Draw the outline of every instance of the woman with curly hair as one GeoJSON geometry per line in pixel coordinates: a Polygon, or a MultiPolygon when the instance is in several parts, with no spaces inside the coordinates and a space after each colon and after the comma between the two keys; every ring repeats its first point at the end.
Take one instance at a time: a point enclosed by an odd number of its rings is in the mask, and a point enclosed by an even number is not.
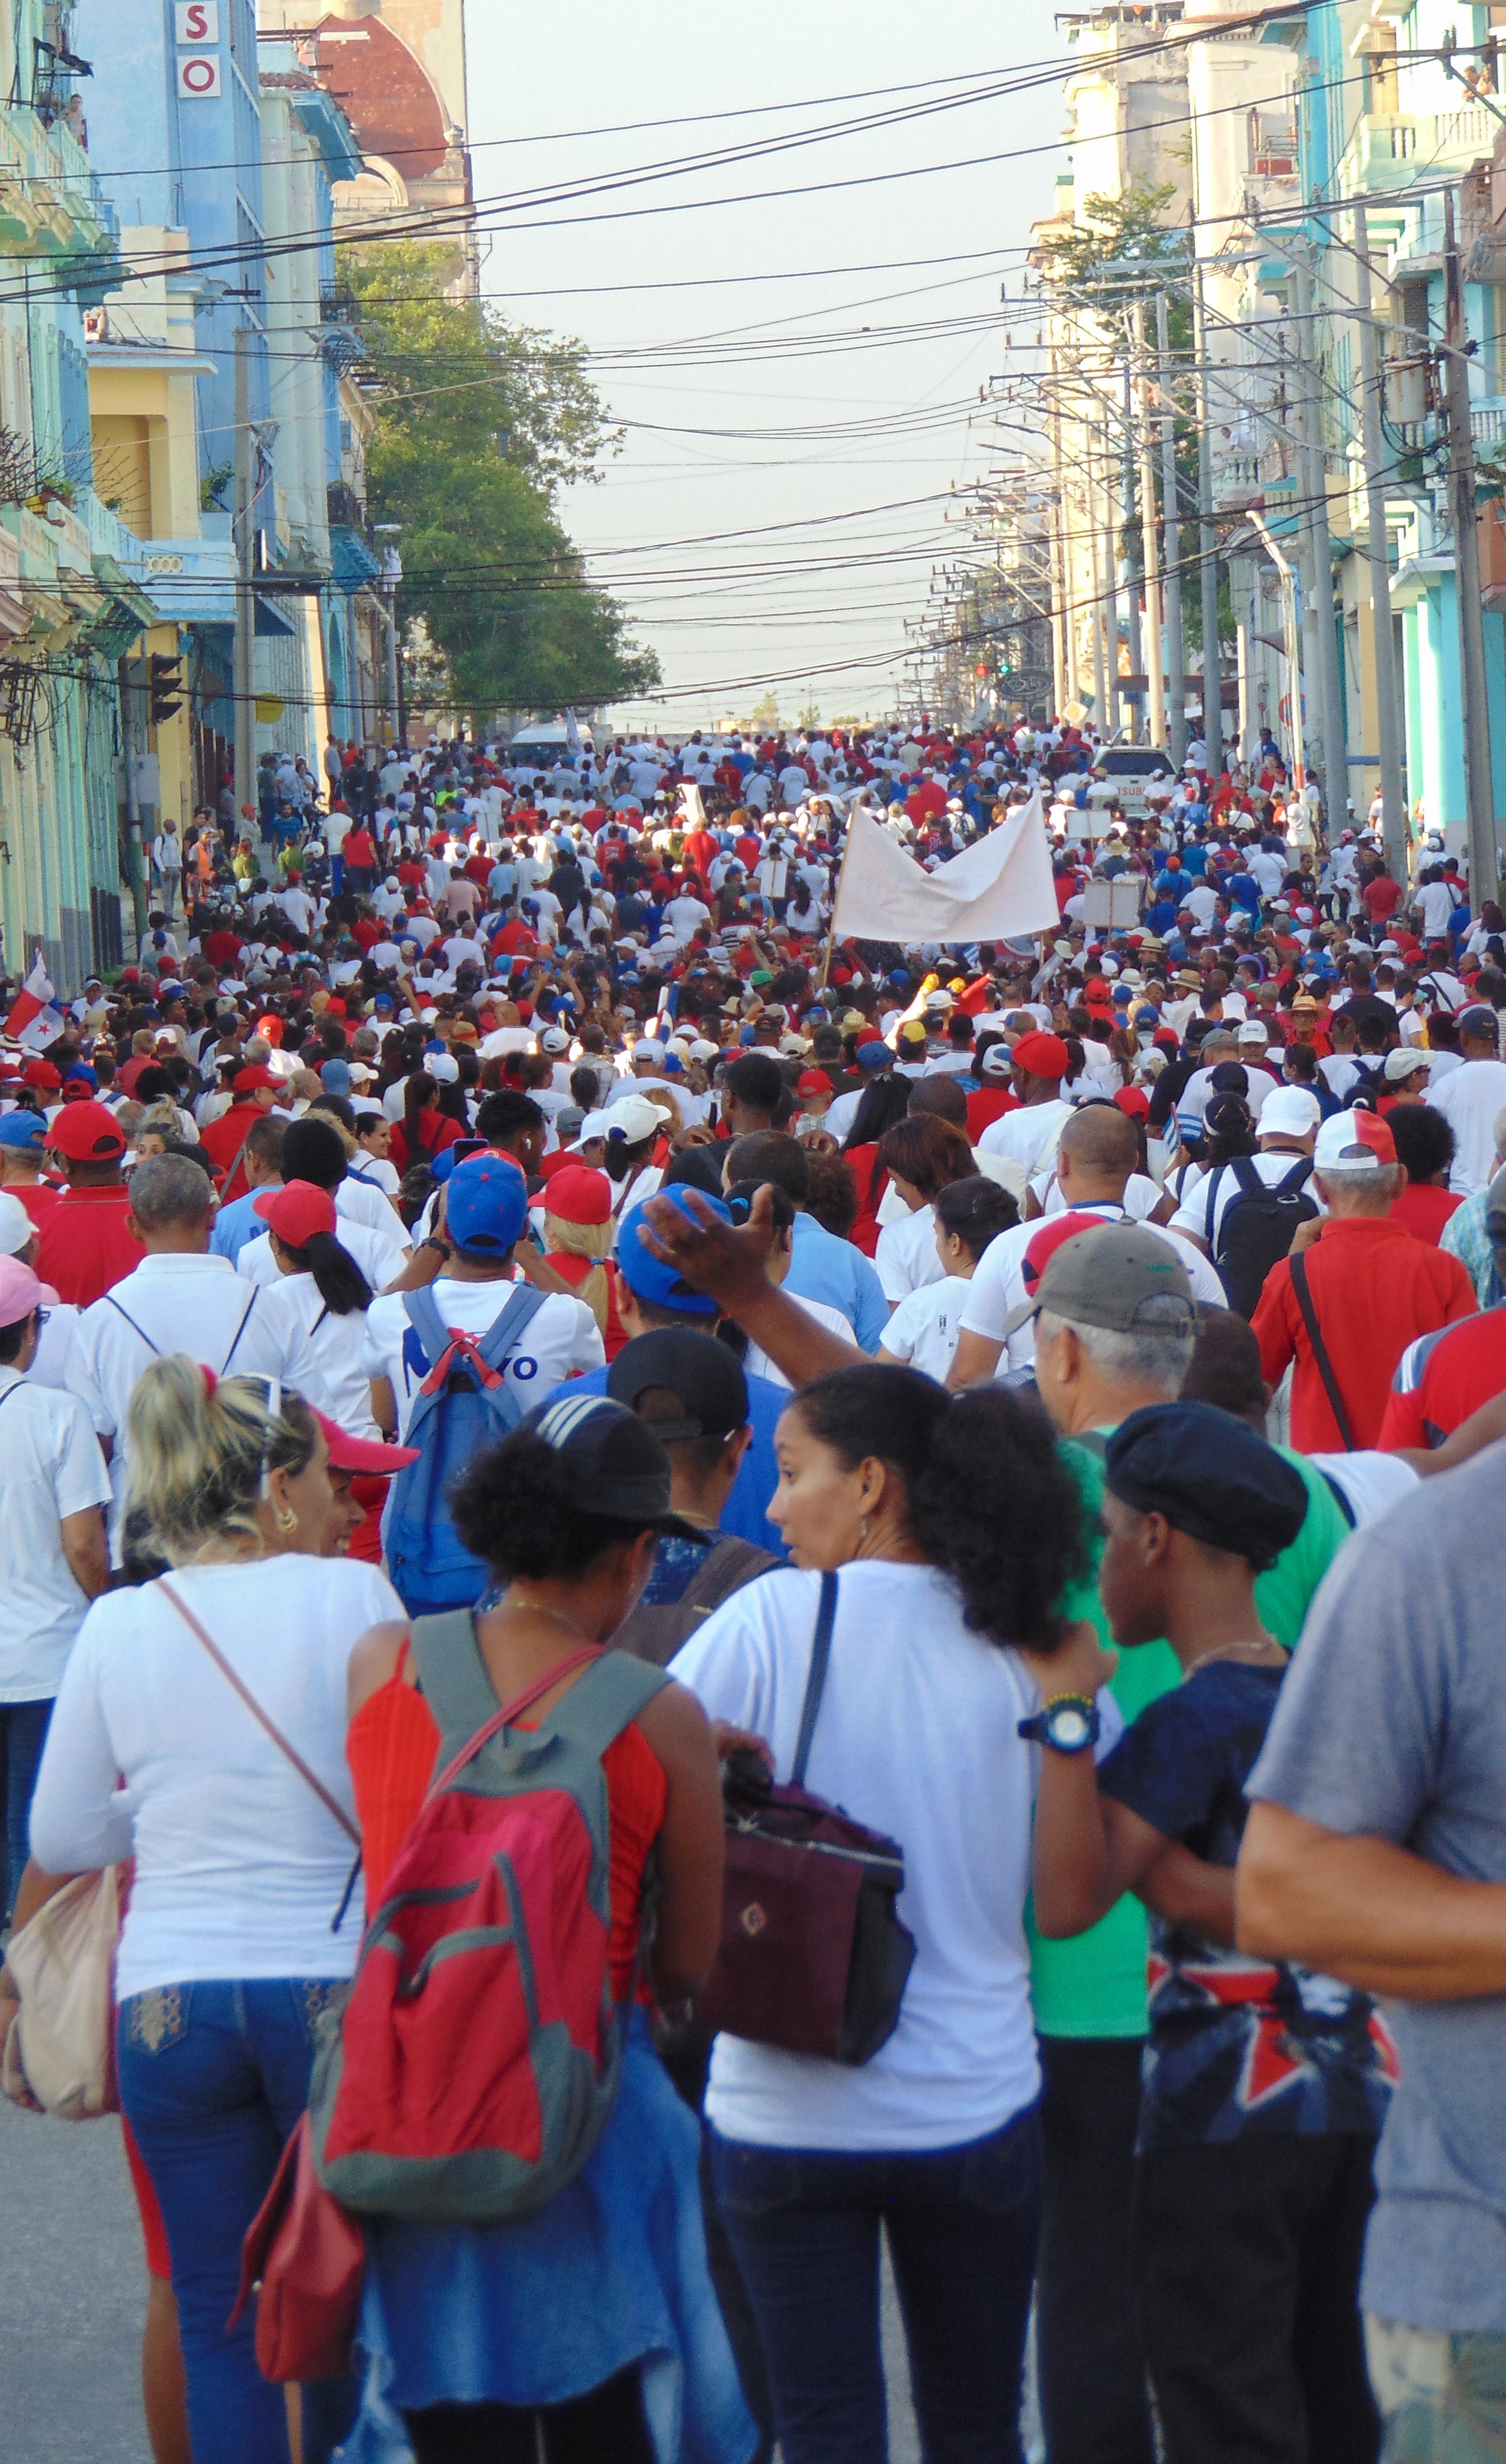
{"type": "MultiPolygon", "coordinates": [[[[1025,1928],[1037,1753],[1019,1732],[1042,1702],[1020,1652],[1053,1650],[1087,1567],[1079,1491],[1037,1406],[998,1386],[954,1398],[914,1369],[874,1366],[831,1372],[800,1389],[775,1434],[781,1481],[769,1509],[794,1562],[742,1591],[711,1617],[672,1665],[713,1718],[765,1741],[777,1780],[790,1777],[825,1573],[838,1571],[830,1659],[811,1742],[806,1786],[902,1844],[906,1877],[898,1909],[918,1947],[894,2035],[861,2068],[790,2055],[722,2035],[716,2043],[706,2104],[716,2195],[759,2321],[785,2464],[886,2453],[878,2313],[878,2232],[888,2232],[925,2453],[1008,2464],[1020,2455],[1015,2431],[1039,2217],[1038,2069],[1025,1928]]],[[[1105,1734],[1119,1725],[1105,1700],[1105,1734]]]]}

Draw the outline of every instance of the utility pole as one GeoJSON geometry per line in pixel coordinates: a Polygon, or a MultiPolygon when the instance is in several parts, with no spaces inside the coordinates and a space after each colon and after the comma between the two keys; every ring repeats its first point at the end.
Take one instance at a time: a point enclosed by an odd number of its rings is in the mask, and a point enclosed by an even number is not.
{"type": "Polygon", "coordinates": [[[1315,649],[1321,701],[1321,735],[1328,826],[1332,840],[1345,825],[1348,803],[1348,757],[1334,614],[1331,551],[1316,332],[1310,265],[1306,250],[1296,250],[1291,258],[1299,325],[1298,356],[1304,456],[1315,649]]]}
{"type": "Polygon", "coordinates": [[[1101,737],[1111,732],[1108,715],[1104,648],[1103,599],[1099,532],[1095,500],[1096,473],[1092,429],[1085,416],[1082,426],[1084,447],[1082,504],[1090,552],[1091,592],[1092,596],[1091,629],[1095,708],[1094,719],[1101,737]]]}
{"type": "Polygon", "coordinates": [[[1181,536],[1178,510],[1174,407],[1168,331],[1168,302],[1164,291],[1157,295],[1157,322],[1164,556],[1164,591],[1169,742],[1173,764],[1180,775],[1185,757],[1185,683],[1181,581],[1181,536]]]}
{"type": "MultiPolygon", "coordinates": [[[[1124,442],[1121,468],[1121,498],[1123,525],[1128,525],[1135,489],[1135,451],[1131,368],[1126,357],[1122,376],[1123,436],[1124,442]]],[[[1140,676],[1144,671],[1139,591],[1134,586],[1132,573],[1126,572],[1126,599],[1127,605],[1129,667],[1132,673],[1140,676]]],[[[1130,735],[1145,738],[1144,700],[1142,696],[1138,726],[1131,726],[1130,735]]]]}
{"type": "Polygon", "coordinates": [[[1469,382],[1461,269],[1455,234],[1452,191],[1446,191],[1444,201],[1444,264],[1446,287],[1446,325],[1443,357],[1449,433],[1449,486],[1454,531],[1456,590],[1460,642],[1460,678],[1472,910],[1478,915],[1481,900],[1497,895],[1499,866],[1494,806],[1469,382]]]}
{"type": "Polygon", "coordinates": [[[235,329],[233,361],[235,610],[233,673],[234,712],[234,764],[237,811],[235,836],[239,836],[240,806],[255,803],[255,732],[254,461],[250,396],[250,328],[242,324],[235,329]]]}
{"type": "Polygon", "coordinates": [[[1199,542],[1204,685],[1203,699],[1204,737],[1208,776],[1216,779],[1223,767],[1222,690],[1218,634],[1218,582],[1212,517],[1211,428],[1209,373],[1202,264],[1194,265],[1194,353],[1199,374],[1197,383],[1199,542]]]}
{"type": "Polygon", "coordinates": [[[146,874],[141,815],[138,769],[137,688],[133,672],[134,658],[121,661],[119,671],[126,830],[127,881],[131,895],[138,940],[146,932],[148,906],[146,874]]]}
{"type": "Polygon", "coordinates": [[[1056,352],[1052,351],[1052,541],[1053,622],[1052,632],[1055,711],[1057,717],[1074,697],[1074,678],[1069,613],[1064,513],[1064,481],[1056,352]]]}
{"type": "Polygon", "coordinates": [[[1374,326],[1366,214],[1362,204],[1356,209],[1355,228],[1363,452],[1365,466],[1373,651],[1384,849],[1394,879],[1405,881],[1408,847],[1402,759],[1400,710],[1390,597],[1380,364],[1374,326]]]}
{"type": "Polygon", "coordinates": [[[1106,593],[1103,607],[1107,671],[1107,718],[1111,733],[1118,725],[1116,707],[1118,695],[1118,551],[1114,515],[1113,471],[1114,461],[1109,422],[1106,414],[1100,426],[1103,489],[1103,552],[1106,593]]]}
{"type": "Polygon", "coordinates": [[[1134,313],[1135,341],[1141,397],[1139,485],[1140,489],[1145,605],[1147,707],[1150,744],[1162,747],[1166,742],[1162,632],[1162,587],[1156,534],[1156,500],[1151,429],[1149,354],[1146,341],[1143,302],[1136,301],[1134,313]]]}

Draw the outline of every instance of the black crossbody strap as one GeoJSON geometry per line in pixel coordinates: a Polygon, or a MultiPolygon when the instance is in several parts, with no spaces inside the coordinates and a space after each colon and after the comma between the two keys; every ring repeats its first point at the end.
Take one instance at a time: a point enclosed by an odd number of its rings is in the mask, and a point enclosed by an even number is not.
{"type": "Polygon", "coordinates": [[[829,1663],[838,1592],[838,1578],[835,1571],[822,1573],[819,1608],[791,1776],[793,1786],[803,1787],[829,1663]]]}
{"type": "Polygon", "coordinates": [[[1293,1284],[1317,1366],[1335,1419],[1343,1451],[1354,1451],[1354,1440],[1341,1395],[1318,1324],[1309,1284],[1304,1255],[1299,1252],[1292,1255],[1289,1260],[1293,1284]]]}

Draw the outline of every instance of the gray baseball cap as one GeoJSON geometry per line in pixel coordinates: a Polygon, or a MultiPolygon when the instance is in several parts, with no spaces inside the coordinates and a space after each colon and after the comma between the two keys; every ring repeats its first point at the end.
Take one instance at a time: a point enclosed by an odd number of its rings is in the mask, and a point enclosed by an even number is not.
{"type": "Polygon", "coordinates": [[[1049,1237],[1052,1244],[1039,1269],[1033,1296],[1008,1312],[1001,1331],[1006,1338],[1043,1309],[1083,1325],[1124,1333],[1147,1323],[1163,1325],[1184,1316],[1189,1331],[1195,1324],[1195,1305],[1189,1277],[1177,1253],[1175,1240],[1130,1222],[1111,1223],[1084,1215],[1079,1232],[1064,1232],[1062,1218],[1051,1218],[1025,1252],[1024,1273],[1028,1287],[1031,1278],[1030,1251],[1049,1237]],[[1168,1299],[1179,1305],[1174,1310],[1148,1315],[1149,1305],[1168,1299]]]}

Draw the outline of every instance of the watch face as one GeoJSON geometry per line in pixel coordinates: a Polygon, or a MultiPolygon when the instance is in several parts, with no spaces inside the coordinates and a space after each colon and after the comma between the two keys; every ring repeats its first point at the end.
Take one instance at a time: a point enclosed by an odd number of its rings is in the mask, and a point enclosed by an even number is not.
{"type": "Polygon", "coordinates": [[[1084,1746],[1090,1741],[1090,1728],[1088,1719],[1079,1707],[1069,1705],[1056,1708],[1050,1714],[1049,1727],[1052,1742],[1059,1748],[1071,1750],[1084,1746]]]}

